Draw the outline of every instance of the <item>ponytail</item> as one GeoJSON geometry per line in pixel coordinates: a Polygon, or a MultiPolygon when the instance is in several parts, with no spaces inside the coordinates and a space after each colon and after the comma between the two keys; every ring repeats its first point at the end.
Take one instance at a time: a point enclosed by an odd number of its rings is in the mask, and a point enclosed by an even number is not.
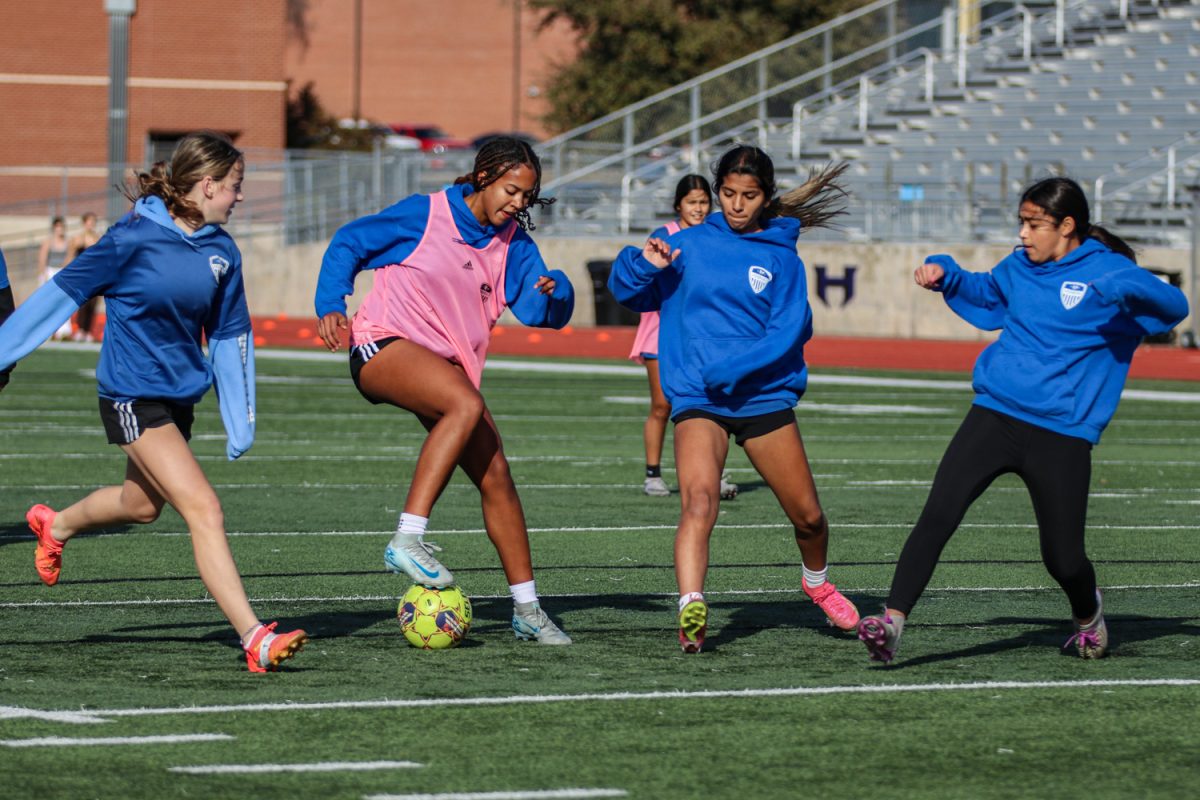
{"type": "Polygon", "coordinates": [[[1120,237],[1101,226],[1091,224],[1089,207],[1083,190],[1077,182],[1067,177],[1053,177],[1040,180],[1028,187],[1022,194],[1020,203],[1030,202],[1041,209],[1058,224],[1068,217],[1073,217],[1080,242],[1088,238],[1093,238],[1112,251],[1127,258],[1136,263],[1136,255],[1131,246],[1120,237]]]}
{"type": "Polygon", "coordinates": [[[244,163],[244,157],[227,135],[214,131],[199,131],[184,136],[177,145],[169,162],[161,161],[154,163],[148,171],[134,171],[133,184],[117,187],[131,203],[148,196],[156,196],[162,199],[170,214],[196,228],[202,227],[206,222],[200,209],[185,197],[204,176],[222,181],[238,163],[244,163]]]}
{"type": "Polygon", "coordinates": [[[832,221],[846,213],[846,201],[849,195],[838,180],[850,165],[845,162],[837,164],[829,164],[822,168],[811,168],[806,182],[800,186],[787,192],[772,202],[767,210],[773,214],[798,219],[802,225],[802,230],[810,228],[836,228],[832,221]]]}
{"type": "Polygon", "coordinates": [[[739,145],[724,153],[714,171],[714,187],[719,191],[726,177],[732,174],[746,175],[755,179],[766,196],[767,202],[762,211],[761,219],[766,220],[776,216],[787,216],[800,220],[802,228],[833,227],[832,220],[846,213],[845,199],[850,196],[837,181],[848,167],[848,163],[830,164],[820,169],[811,169],[806,183],[775,198],[776,186],[773,161],[762,149],[749,145],[739,145]]]}
{"type": "Polygon", "coordinates": [[[1087,236],[1095,239],[1112,251],[1127,258],[1136,264],[1138,259],[1132,247],[1120,237],[1101,226],[1093,224],[1087,229],[1087,236]]]}

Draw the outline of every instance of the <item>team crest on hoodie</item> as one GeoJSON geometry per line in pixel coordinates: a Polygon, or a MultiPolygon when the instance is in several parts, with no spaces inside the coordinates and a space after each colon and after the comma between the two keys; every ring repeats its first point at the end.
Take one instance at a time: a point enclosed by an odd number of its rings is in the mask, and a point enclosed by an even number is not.
{"type": "Polygon", "coordinates": [[[1064,309],[1070,310],[1079,304],[1085,295],[1087,290],[1087,284],[1075,281],[1064,281],[1061,286],[1060,291],[1060,299],[1064,309]]]}
{"type": "Polygon", "coordinates": [[[772,279],[772,273],[763,267],[757,265],[749,266],[748,277],[750,285],[755,294],[761,293],[772,279]]]}
{"type": "Polygon", "coordinates": [[[209,259],[209,265],[215,281],[219,283],[221,278],[227,273],[230,267],[230,262],[226,259],[219,255],[212,255],[209,259]]]}

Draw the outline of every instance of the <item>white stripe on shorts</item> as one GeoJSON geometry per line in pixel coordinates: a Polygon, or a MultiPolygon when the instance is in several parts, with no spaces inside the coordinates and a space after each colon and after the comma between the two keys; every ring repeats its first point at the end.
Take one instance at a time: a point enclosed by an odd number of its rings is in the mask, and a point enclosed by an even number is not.
{"type": "Polygon", "coordinates": [[[359,356],[365,364],[379,352],[379,348],[377,344],[373,342],[367,342],[357,347],[359,356]]]}
{"type": "Polygon", "coordinates": [[[132,408],[132,401],[128,401],[124,403],[118,401],[114,401],[114,408],[118,413],[122,429],[126,438],[126,444],[131,444],[139,438],[140,434],[136,417],[132,408]]]}

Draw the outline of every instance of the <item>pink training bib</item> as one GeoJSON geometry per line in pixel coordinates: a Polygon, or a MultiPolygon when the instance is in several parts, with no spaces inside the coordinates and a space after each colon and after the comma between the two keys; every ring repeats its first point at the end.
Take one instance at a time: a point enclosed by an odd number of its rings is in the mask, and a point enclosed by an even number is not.
{"type": "MultiPolygon", "coordinates": [[[[641,312],[639,323],[629,358],[639,363],[644,363],[643,354],[653,354],[657,355],[660,320],[658,311],[641,312]]],[[[672,221],[665,224],[668,236],[676,233],[681,229],[677,221],[672,221]]]]}
{"type": "Polygon", "coordinates": [[[475,387],[479,387],[491,331],[506,306],[504,287],[509,245],[518,225],[511,221],[480,250],[465,244],[455,223],[445,191],[431,195],[428,221],[420,244],[404,262],[374,269],[374,284],[355,315],[351,327],[351,346],[397,336],[422,345],[436,354],[462,366],[475,387]]]}

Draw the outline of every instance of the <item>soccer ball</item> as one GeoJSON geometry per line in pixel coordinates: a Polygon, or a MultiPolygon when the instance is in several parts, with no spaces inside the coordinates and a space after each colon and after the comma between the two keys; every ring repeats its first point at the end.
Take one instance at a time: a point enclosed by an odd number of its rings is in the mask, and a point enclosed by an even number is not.
{"type": "Polygon", "coordinates": [[[443,649],[455,646],[465,637],[472,620],[472,609],[470,601],[456,585],[438,589],[415,584],[402,597],[397,613],[402,632],[409,643],[416,648],[428,650],[443,649]]]}

